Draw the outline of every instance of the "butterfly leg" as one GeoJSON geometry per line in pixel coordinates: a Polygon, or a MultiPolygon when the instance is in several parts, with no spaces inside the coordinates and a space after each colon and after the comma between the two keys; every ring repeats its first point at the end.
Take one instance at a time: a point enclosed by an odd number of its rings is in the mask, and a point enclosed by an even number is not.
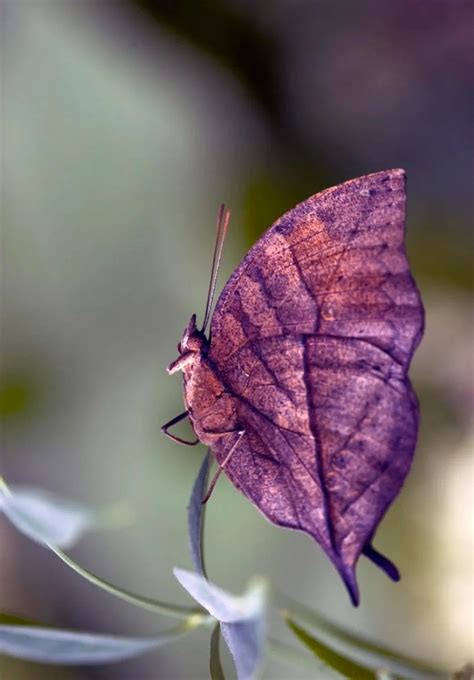
{"type": "Polygon", "coordinates": [[[245,434],[245,430],[238,430],[238,438],[232,446],[229,452],[222,463],[219,467],[216,473],[210,483],[206,494],[202,501],[202,505],[203,504],[207,503],[211,496],[214,488],[222,472],[233,454],[238,447],[242,439],[245,434]]]}
{"type": "Polygon", "coordinates": [[[180,422],[184,419],[189,416],[189,411],[186,411],[180,414],[161,427],[161,432],[169,438],[174,441],[188,446],[196,446],[199,442],[198,438],[192,441],[186,440],[182,438],[175,435],[170,434],[168,430],[175,425],[180,422]]]}

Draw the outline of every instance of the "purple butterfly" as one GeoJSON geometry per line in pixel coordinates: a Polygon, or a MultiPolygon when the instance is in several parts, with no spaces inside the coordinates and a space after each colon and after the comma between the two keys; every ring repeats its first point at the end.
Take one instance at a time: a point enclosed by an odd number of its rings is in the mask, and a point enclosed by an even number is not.
{"type": "Polygon", "coordinates": [[[409,470],[417,438],[418,404],[407,374],[411,358],[423,335],[424,313],[422,303],[408,265],[404,244],[406,194],[404,170],[395,169],[354,179],[310,197],[280,218],[255,244],[228,281],[212,315],[209,339],[204,335],[210,318],[222,248],[230,214],[222,206],[203,328],[198,329],[193,314],[178,347],[180,355],[168,368],[168,373],[183,370],[185,411],[162,428],[167,435],[170,427],[188,416],[198,440],[209,446],[220,467],[208,495],[222,469],[237,488],[250,499],[271,523],[310,534],[323,548],[340,573],[355,605],[360,601],[354,568],[362,552],[396,581],[400,577],[395,566],[372,547],[372,537],[384,513],[398,493],[409,470]]]}

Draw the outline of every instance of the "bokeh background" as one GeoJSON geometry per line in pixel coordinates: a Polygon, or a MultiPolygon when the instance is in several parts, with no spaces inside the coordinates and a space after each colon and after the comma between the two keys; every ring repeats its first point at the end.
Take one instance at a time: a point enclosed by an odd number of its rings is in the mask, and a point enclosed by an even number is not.
{"type": "MultiPolygon", "coordinates": [[[[204,450],[178,447],[160,435],[159,426],[182,410],[181,380],[163,370],[176,354],[176,343],[192,312],[202,316],[213,245],[215,213],[221,200],[232,208],[232,223],[223,260],[221,285],[269,223],[298,201],[339,181],[389,167],[405,167],[409,180],[408,251],[427,311],[427,331],[411,371],[423,407],[420,439],[412,474],[378,531],[376,545],[398,562],[404,579],[396,586],[363,559],[359,564],[362,607],[353,609],[333,567],[308,537],[272,527],[222,478],[208,507],[207,563],[213,581],[238,593],[253,574],[265,574],[280,589],[342,623],[400,651],[454,669],[469,660],[473,638],[473,476],[472,255],[472,32],[474,4],[460,0],[294,0],[182,2],[143,0],[125,2],[2,0],[0,17],[2,61],[1,292],[1,352],[0,397],[2,472],[10,482],[36,485],[95,506],[124,499],[134,506],[135,521],[116,532],[88,535],[72,553],[80,563],[118,585],[151,597],[189,602],[170,572],[174,565],[189,567],[184,508],[204,450]]],[[[42,549],[26,541],[0,517],[0,609],[58,626],[128,634],[145,634],[170,625],[96,590],[42,549]]],[[[52,668],[1,659],[1,678],[80,680],[178,680],[207,678],[208,634],[201,631],[134,663],[87,669],[52,668]]],[[[307,678],[307,671],[269,662],[266,678],[307,678]]]]}

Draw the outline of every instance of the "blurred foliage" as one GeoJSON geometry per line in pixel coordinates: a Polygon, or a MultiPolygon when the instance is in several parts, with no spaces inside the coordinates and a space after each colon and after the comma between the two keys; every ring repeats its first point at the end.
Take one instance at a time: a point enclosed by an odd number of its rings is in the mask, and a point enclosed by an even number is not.
{"type": "Polygon", "coordinates": [[[29,410],[34,400],[34,386],[31,384],[30,375],[11,375],[13,374],[0,377],[0,420],[10,419],[29,410]]]}
{"type": "Polygon", "coordinates": [[[474,665],[468,663],[464,668],[453,674],[453,680],[472,680],[474,677],[474,665]]]}
{"type": "Polygon", "coordinates": [[[85,677],[84,672],[78,669],[74,669],[64,668],[53,665],[41,665],[18,660],[10,657],[2,656],[0,659],[0,671],[1,677],[7,680],[81,680],[85,677]]]}
{"type": "Polygon", "coordinates": [[[204,2],[195,2],[187,0],[177,3],[172,0],[131,0],[130,4],[140,7],[150,15],[157,24],[165,27],[197,48],[212,56],[229,69],[234,77],[244,84],[250,96],[256,100],[272,116],[278,115],[278,100],[275,68],[276,46],[268,34],[258,28],[254,21],[229,3],[218,0],[208,0],[204,2]]]}
{"type": "Polygon", "coordinates": [[[241,228],[248,248],[253,245],[259,236],[278,218],[292,206],[317,192],[317,186],[325,186],[322,176],[318,177],[318,173],[305,172],[301,166],[295,166],[291,172],[291,162],[284,168],[278,168],[268,171],[255,178],[249,178],[242,200],[242,221],[241,228]]]}
{"type": "MultiPolygon", "coordinates": [[[[278,194],[273,188],[271,195],[260,196],[251,217],[247,211],[246,217],[251,219],[257,230],[249,233],[257,235],[278,216],[296,202],[317,191],[318,170],[323,169],[321,187],[329,186],[333,181],[337,182],[337,170],[324,144],[319,144],[316,149],[305,144],[290,126],[279,85],[280,47],[275,37],[264,25],[237,3],[215,0],[200,2],[189,0],[177,3],[172,0],[128,0],[132,6],[137,6],[151,16],[158,26],[163,26],[200,51],[211,56],[241,84],[264,116],[272,134],[274,148],[271,155],[272,164],[280,167],[280,179],[274,175],[274,166],[269,170],[269,174],[262,178],[262,189],[270,188],[274,182],[285,190],[278,194]],[[260,216],[267,217],[266,211],[271,209],[270,220],[256,221],[260,216]],[[259,211],[259,204],[264,208],[262,216],[259,211]],[[318,160],[316,165],[313,160],[316,155],[318,160]]],[[[257,178],[255,185],[250,179],[249,198],[254,196],[252,190],[260,184],[257,178]]],[[[246,221],[243,227],[248,234],[248,225],[246,221]]]]}
{"type": "Polygon", "coordinates": [[[10,614],[4,613],[0,613],[0,625],[18,625],[29,626],[38,625],[37,623],[27,619],[10,614]]]}
{"type": "Polygon", "coordinates": [[[448,225],[433,220],[431,224],[426,221],[416,225],[416,229],[409,229],[407,233],[407,246],[413,268],[422,281],[430,282],[442,286],[451,286],[471,293],[474,292],[474,276],[473,249],[469,234],[466,242],[464,222],[462,216],[458,219],[453,215],[452,224],[448,225]]]}

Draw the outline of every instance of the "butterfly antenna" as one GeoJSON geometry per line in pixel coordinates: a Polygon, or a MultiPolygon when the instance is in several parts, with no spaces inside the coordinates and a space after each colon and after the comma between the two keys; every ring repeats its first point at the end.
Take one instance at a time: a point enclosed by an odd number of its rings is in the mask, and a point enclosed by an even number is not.
{"type": "Polygon", "coordinates": [[[204,320],[201,332],[205,332],[208,323],[210,318],[211,312],[217,281],[218,272],[225,239],[228,228],[230,217],[230,210],[226,208],[224,204],[220,205],[217,220],[217,231],[214,251],[211,272],[210,280],[205,311],[204,320]]]}

